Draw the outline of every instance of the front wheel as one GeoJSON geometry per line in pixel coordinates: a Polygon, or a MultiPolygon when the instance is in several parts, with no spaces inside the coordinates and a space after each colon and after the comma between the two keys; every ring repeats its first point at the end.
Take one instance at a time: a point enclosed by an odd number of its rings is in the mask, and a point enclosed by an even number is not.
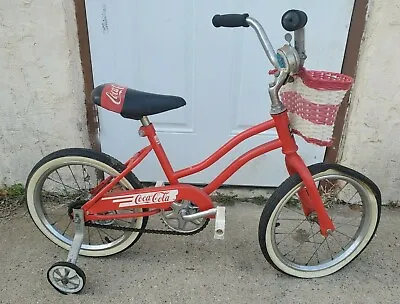
{"type": "Polygon", "coordinates": [[[303,212],[298,193],[305,186],[297,174],[291,176],[279,186],[270,198],[261,215],[259,226],[259,243],[266,260],[277,269],[289,275],[302,278],[313,278],[327,276],[343,268],[358,256],[366,247],[373,238],[380,219],[381,201],[379,189],[369,179],[354,170],[335,164],[316,164],[309,167],[326,209],[336,229],[326,238],[321,235],[316,215],[312,214],[306,217],[303,212]]]}

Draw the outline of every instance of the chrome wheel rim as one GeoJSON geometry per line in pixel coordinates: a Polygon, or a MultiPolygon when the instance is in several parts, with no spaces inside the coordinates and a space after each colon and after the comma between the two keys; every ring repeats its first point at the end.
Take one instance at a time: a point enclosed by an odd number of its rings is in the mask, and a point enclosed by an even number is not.
{"type": "Polygon", "coordinates": [[[291,200],[301,188],[303,184],[299,184],[284,196],[274,212],[274,218],[270,227],[273,232],[266,234],[266,240],[272,247],[277,259],[287,267],[302,272],[314,272],[328,269],[348,259],[358,248],[368,235],[371,231],[371,223],[373,220],[373,211],[371,201],[371,195],[373,195],[362,183],[345,175],[337,174],[319,174],[314,179],[318,184],[320,190],[324,190],[321,186],[321,180],[341,180],[342,190],[338,189],[338,194],[345,198],[348,197],[348,201],[343,200],[340,196],[336,204],[332,204],[332,198],[327,202],[327,193],[320,191],[327,209],[329,215],[332,219],[336,228],[334,232],[326,238],[323,238],[319,232],[319,224],[315,222],[315,218],[306,218],[302,212],[301,205],[296,205],[296,200],[291,200]],[[350,208],[338,216],[332,216],[332,212],[341,207],[350,208]],[[359,221],[354,221],[355,218],[346,219],[349,213],[361,214],[359,221]],[[285,216],[290,213],[292,217],[280,218],[279,216],[285,208],[290,210],[285,216]],[[300,254],[305,252],[309,253],[309,258],[301,259],[300,254]],[[305,218],[299,223],[294,224],[296,217],[301,218],[301,214],[305,218]],[[319,249],[326,249],[327,254],[323,256],[319,253],[319,249]],[[289,240],[294,240],[295,245],[291,247],[287,244],[289,240]],[[283,222],[289,223],[292,219],[293,222],[284,227],[283,222]],[[348,188],[353,188],[354,194],[349,192],[348,188]],[[340,207],[342,201],[348,203],[340,207]],[[283,245],[287,248],[283,249],[279,245],[283,245]],[[347,241],[341,242],[339,241],[347,239],[347,241]],[[271,239],[267,240],[269,234],[271,239]],[[351,229],[354,232],[350,234],[351,229]],[[307,247],[306,251],[303,247],[307,247]]]}

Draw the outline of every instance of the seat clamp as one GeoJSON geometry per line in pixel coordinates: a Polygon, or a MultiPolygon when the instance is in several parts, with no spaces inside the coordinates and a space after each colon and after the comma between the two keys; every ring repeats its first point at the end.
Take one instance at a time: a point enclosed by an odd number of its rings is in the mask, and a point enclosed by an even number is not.
{"type": "Polygon", "coordinates": [[[141,137],[145,137],[145,133],[143,129],[141,127],[138,131],[139,136],[141,137]]]}

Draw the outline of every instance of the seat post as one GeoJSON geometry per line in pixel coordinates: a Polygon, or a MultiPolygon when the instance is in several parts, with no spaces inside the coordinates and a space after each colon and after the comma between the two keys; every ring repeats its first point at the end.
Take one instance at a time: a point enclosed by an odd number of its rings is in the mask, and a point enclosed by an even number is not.
{"type": "Polygon", "coordinates": [[[146,127],[144,126],[149,126],[151,123],[147,116],[143,116],[140,120],[143,126],[146,127]]]}
{"type": "Polygon", "coordinates": [[[171,165],[159,139],[158,139],[155,128],[151,123],[147,116],[143,116],[140,120],[142,124],[139,130],[139,136],[143,137],[147,137],[154,152],[170,184],[177,184],[179,180],[175,177],[175,173],[171,165]]]}

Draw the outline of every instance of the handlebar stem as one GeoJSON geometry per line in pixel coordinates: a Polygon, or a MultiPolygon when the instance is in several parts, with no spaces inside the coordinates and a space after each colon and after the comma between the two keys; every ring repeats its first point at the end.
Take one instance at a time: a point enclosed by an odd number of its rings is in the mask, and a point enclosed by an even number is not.
{"type": "Polygon", "coordinates": [[[294,34],[295,44],[295,48],[299,55],[300,59],[300,66],[303,66],[304,62],[305,61],[307,57],[305,51],[305,32],[304,28],[302,28],[300,29],[295,31],[294,34]]]}
{"type": "Polygon", "coordinates": [[[246,20],[250,26],[254,29],[262,45],[264,50],[270,61],[275,68],[279,70],[279,66],[277,58],[276,53],[272,45],[261,24],[255,19],[251,17],[247,17],[246,20]]]}
{"type": "Polygon", "coordinates": [[[275,81],[272,83],[270,83],[268,91],[270,96],[271,101],[271,105],[270,114],[278,114],[282,112],[286,109],[284,105],[280,99],[278,93],[280,89],[284,83],[287,78],[288,74],[287,71],[281,70],[275,77],[275,81]]]}

